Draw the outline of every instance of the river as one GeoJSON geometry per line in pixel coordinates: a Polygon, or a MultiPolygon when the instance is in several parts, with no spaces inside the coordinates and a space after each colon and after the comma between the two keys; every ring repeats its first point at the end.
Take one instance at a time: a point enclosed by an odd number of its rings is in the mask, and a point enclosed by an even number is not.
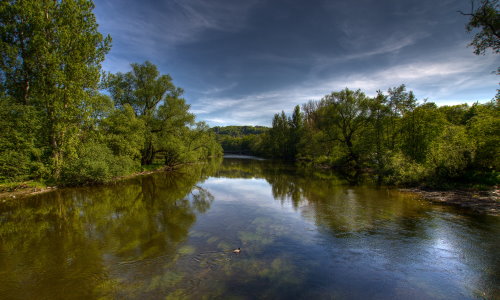
{"type": "Polygon", "coordinates": [[[469,299],[473,298],[500,299],[500,218],[476,214],[451,207],[433,204],[394,190],[372,186],[352,186],[333,173],[262,160],[234,156],[202,164],[191,165],[173,172],[140,176],[105,186],[62,189],[22,199],[14,199],[0,204],[0,299],[469,299]],[[232,253],[235,248],[242,248],[239,254],[232,253]]]}

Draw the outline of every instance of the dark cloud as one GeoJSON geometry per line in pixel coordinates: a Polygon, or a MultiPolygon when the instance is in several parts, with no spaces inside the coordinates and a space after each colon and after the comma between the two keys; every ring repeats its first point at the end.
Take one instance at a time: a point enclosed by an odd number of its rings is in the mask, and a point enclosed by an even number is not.
{"type": "Polygon", "coordinates": [[[469,3],[463,0],[384,0],[322,1],[276,0],[272,1],[254,0],[239,1],[229,0],[170,0],[160,1],[104,0],[96,2],[96,13],[102,32],[112,34],[113,48],[104,65],[108,71],[127,71],[129,63],[149,60],[158,65],[163,73],[171,73],[176,84],[186,89],[186,98],[200,119],[208,120],[211,125],[226,124],[269,124],[273,114],[282,110],[291,111],[294,105],[313,99],[318,99],[329,92],[347,87],[363,89],[367,94],[404,83],[421,98],[427,98],[440,104],[447,104],[490,100],[498,87],[498,76],[490,74],[500,62],[494,55],[476,57],[466,46],[472,36],[465,32],[464,25],[468,20],[456,10],[467,10],[469,3]]]}

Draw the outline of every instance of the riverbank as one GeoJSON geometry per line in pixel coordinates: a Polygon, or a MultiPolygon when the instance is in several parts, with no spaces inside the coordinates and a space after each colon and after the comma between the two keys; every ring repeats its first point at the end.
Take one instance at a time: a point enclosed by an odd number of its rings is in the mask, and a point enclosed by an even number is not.
{"type": "MultiPolygon", "coordinates": [[[[500,216],[500,190],[496,188],[489,190],[435,190],[420,188],[402,188],[400,191],[414,194],[423,199],[436,203],[447,205],[451,205],[471,210],[478,213],[496,216],[500,216]]],[[[28,181],[29,182],[12,183],[0,185],[0,201],[5,202],[10,199],[34,195],[52,191],[58,189],[58,186],[48,186],[40,182],[28,181]]],[[[166,167],[162,165],[151,165],[149,166],[144,166],[142,171],[119,177],[113,178],[111,183],[135,177],[173,169],[172,167],[166,167]]]]}
{"type": "Polygon", "coordinates": [[[57,188],[56,186],[47,186],[40,182],[30,181],[25,182],[4,184],[0,185],[0,200],[5,201],[10,198],[15,198],[32,195],[38,194],[46,192],[51,191],[57,188]]]}
{"type": "Polygon", "coordinates": [[[451,205],[471,210],[478,213],[486,214],[496,216],[500,216],[500,190],[497,188],[483,191],[479,190],[430,190],[419,188],[409,188],[407,189],[400,189],[401,191],[415,194],[424,199],[432,202],[447,205],[451,205]]]}
{"type": "MultiPolygon", "coordinates": [[[[21,182],[4,184],[0,184],[0,201],[5,202],[9,199],[11,199],[45,193],[58,189],[59,187],[55,185],[53,186],[48,186],[44,183],[33,181],[28,181],[24,182],[21,182]]],[[[117,177],[112,179],[111,183],[135,177],[140,176],[147,175],[166,170],[170,170],[174,168],[170,167],[167,167],[163,165],[147,165],[149,166],[144,166],[142,171],[123,176],[117,177]]]]}

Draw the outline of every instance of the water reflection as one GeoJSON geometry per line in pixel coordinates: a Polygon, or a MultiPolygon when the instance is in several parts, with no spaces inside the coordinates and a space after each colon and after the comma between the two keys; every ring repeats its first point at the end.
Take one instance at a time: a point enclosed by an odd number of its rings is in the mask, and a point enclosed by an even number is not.
{"type": "MultiPolygon", "coordinates": [[[[389,189],[364,186],[351,186],[335,174],[317,170],[295,168],[271,162],[252,162],[239,160],[223,163],[217,175],[231,178],[249,174],[247,178],[263,178],[271,185],[272,197],[280,202],[284,208],[291,207],[305,219],[314,223],[320,238],[311,245],[299,246],[302,250],[322,244],[324,253],[314,253],[316,264],[322,255],[328,253],[328,257],[320,263],[330,267],[325,274],[331,280],[331,273],[339,274],[359,283],[352,285],[348,282],[341,283],[339,289],[330,290],[321,295],[327,298],[331,295],[350,298],[378,297],[415,298],[463,298],[478,297],[493,298],[500,297],[499,290],[500,260],[496,250],[500,245],[500,224],[498,218],[465,213],[450,207],[441,207],[389,189]],[[350,292],[346,294],[340,292],[350,288],[350,292]]],[[[314,272],[319,273],[323,268],[315,268],[314,272]]],[[[332,280],[323,285],[332,286],[332,280]]],[[[300,263],[303,272],[305,267],[300,263]]]]}
{"type": "Polygon", "coordinates": [[[335,174],[327,171],[299,168],[270,161],[231,158],[187,167],[174,173],[161,173],[132,179],[115,185],[64,190],[21,201],[9,202],[0,207],[0,299],[69,299],[73,298],[168,299],[211,299],[215,298],[248,299],[264,298],[275,299],[387,298],[434,299],[498,298],[500,260],[497,254],[500,232],[499,218],[465,214],[452,208],[436,206],[388,189],[349,185],[335,174]],[[242,251],[238,256],[231,252],[240,246],[242,251]]]}
{"type": "Polygon", "coordinates": [[[47,299],[96,298],[117,293],[119,283],[130,282],[146,273],[163,272],[162,266],[155,264],[141,264],[136,268],[130,268],[138,261],[146,261],[163,257],[165,262],[172,263],[179,255],[179,245],[186,240],[190,228],[196,221],[197,214],[207,211],[214,199],[209,192],[195,184],[201,182],[217,168],[217,161],[213,164],[196,165],[177,171],[174,175],[162,173],[131,179],[115,185],[64,190],[38,196],[30,199],[10,202],[0,207],[0,298],[11,299],[47,299]]]}

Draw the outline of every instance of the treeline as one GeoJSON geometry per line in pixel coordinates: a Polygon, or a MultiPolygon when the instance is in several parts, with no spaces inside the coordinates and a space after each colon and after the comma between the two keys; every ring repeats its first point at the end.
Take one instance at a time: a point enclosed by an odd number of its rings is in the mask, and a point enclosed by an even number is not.
{"type": "Polygon", "coordinates": [[[217,126],[212,128],[213,132],[215,132],[217,141],[220,143],[225,153],[255,154],[259,152],[259,149],[256,148],[258,136],[268,131],[269,129],[268,127],[260,126],[229,126],[221,127],[217,126]]]}
{"type": "Polygon", "coordinates": [[[375,175],[379,182],[404,185],[424,184],[429,185],[498,184],[500,177],[499,169],[500,163],[500,110],[498,98],[484,104],[443,106],[439,107],[430,101],[418,102],[413,93],[402,86],[389,89],[386,93],[379,91],[375,97],[367,97],[362,91],[346,89],[327,95],[318,101],[311,101],[295,108],[291,117],[283,112],[274,116],[272,128],[257,139],[252,147],[257,150],[260,155],[337,168],[355,177],[367,172],[375,175]]]}
{"type": "Polygon", "coordinates": [[[156,66],[148,62],[141,64],[132,64],[131,72],[114,74],[102,74],[101,65],[111,45],[111,37],[100,34],[93,11],[94,5],[92,1],[84,0],[52,1],[15,1],[3,1],[0,5],[0,127],[0,181],[45,180],[66,184],[106,182],[115,177],[142,170],[141,166],[161,161],[165,165],[171,166],[221,154],[221,150],[208,126],[202,122],[195,122],[195,116],[189,112],[189,106],[182,97],[183,91],[174,85],[169,75],[161,75],[156,66]]]}

